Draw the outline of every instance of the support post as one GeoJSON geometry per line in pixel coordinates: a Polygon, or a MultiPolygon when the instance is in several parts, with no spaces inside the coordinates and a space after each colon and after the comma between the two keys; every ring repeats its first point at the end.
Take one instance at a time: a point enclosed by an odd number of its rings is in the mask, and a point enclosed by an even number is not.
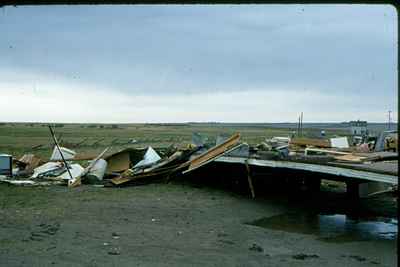
{"type": "Polygon", "coordinates": [[[251,190],[251,194],[253,199],[255,198],[255,194],[253,185],[252,180],[250,173],[250,169],[247,159],[245,162],[247,173],[247,177],[250,190],[251,190]]]}

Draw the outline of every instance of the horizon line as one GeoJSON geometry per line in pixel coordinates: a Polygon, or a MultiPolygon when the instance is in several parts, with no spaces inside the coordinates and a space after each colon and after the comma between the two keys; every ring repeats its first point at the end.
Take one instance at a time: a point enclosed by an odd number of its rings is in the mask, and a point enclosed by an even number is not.
{"type": "MultiPolygon", "coordinates": [[[[298,122],[234,122],[212,121],[200,121],[178,122],[65,122],[61,121],[57,122],[30,121],[29,121],[0,121],[1,124],[8,123],[13,123],[24,124],[28,123],[33,124],[31,123],[38,124],[298,124],[298,122]]],[[[349,121],[334,122],[330,121],[321,121],[317,122],[301,122],[304,124],[345,124],[351,122],[349,121]]],[[[375,121],[371,122],[367,121],[367,124],[389,124],[389,121],[379,122],[375,121]]],[[[398,122],[391,121],[390,124],[397,124],[398,122]]],[[[355,121],[357,120],[352,120],[355,121]]],[[[364,120],[359,120],[362,121],[364,120]]]]}

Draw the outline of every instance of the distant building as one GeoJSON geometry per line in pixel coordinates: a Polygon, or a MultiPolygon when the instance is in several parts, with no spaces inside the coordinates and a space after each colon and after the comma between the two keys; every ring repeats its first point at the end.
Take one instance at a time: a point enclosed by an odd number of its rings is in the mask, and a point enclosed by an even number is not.
{"type": "Polygon", "coordinates": [[[362,121],[358,120],[356,121],[351,121],[349,122],[350,130],[351,134],[354,135],[362,135],[360,136],[366,135],[368,134],[367,125],[367,121],[362,121]]]}

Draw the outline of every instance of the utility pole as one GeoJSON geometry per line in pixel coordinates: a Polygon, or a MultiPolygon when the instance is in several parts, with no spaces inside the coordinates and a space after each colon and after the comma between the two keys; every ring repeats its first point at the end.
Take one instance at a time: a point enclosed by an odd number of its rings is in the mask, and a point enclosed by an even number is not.
{"type": "Polygon", "coordinates": [[[297,136],[300,137],[300,115],[298,118],[297,132],[297,136]]]}
{"type": "Polygon", "coordinates": [[[388,130],[391,130],[391,112],[393,111],[389,110],[388,113],[388,130]]]}
{"type": "Polygon", "coordinates": [[[303,136],[303,112],[301,112],[301,136],[303,136]]]}

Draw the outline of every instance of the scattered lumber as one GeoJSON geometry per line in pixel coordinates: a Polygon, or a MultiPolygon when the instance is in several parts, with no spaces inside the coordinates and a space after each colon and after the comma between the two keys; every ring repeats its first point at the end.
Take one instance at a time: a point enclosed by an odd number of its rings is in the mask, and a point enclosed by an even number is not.
{"type": "Polygon", "coordinates": [[[330,141],[326,139],[316,139],[310,138],[299,137],[291,139],[289,144],[306,147],[307,146],[311,146],[325,148],[330,148],[331,146],[330,141]]]}

